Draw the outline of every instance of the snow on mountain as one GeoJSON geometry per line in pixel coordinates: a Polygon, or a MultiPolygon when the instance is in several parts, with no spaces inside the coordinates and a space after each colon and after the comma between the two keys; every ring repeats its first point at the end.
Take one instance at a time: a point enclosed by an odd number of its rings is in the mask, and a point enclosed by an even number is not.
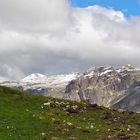
{"type": "Polygon", "coordinates": [[[47,76],[44,75],[39,73],[34,73],[26,77],[21,80],[20,81],[20,82],[27,83],[46,83],[47,79],[47,76]]]}
{"type": "Polygon", "coordinates": [[[54,86],[63,87],[67,85],[68,83],[69,82],[74,79],[76,78],[76,74],[68,74],[64,75],[62,74],[60,75],[53,75],[48,77],[47,81],[50,86],[54,86]]]}
{"type": "Polygon", "coordinates": [[[69,80],[70,82],[71,80],[76,78],[76,74],[69,74],[53,75],[43,75],[38,73],[34,73],[30,75],[21,80],[20,79],[20,83],[36,84],[44,84],[49,87],[58,86],[58,87],[62,87],[68,84],[69,80]]]}
{"type": "Polygon", "coordinates": [[[139,69],[135,69],[132,65],[128,64],[124,66],[123,66],[120,68],[115,68],[109,65],[97,67],[98,68],[94,67],[89,69],[84,73],[84,77],[88,77],[86,76],[91,77],[96,73],[97,74],[98,72],[98,76],[102,76],[105,75],[110,76],[110,73],[115,72],[113,73],[122,74],[125,76],[127,72],[138,70],[139,69]]]}
{"type": "Polygon", "coordinates": [[[103,66],[89,69],[82,75],[71,82],[66,86],[65,98],[67,99],[76,100],[89,100],[91,104],[92,103],[98,104],[98,105],[107,107],[111,106],[113,102],[123,96],[123,98],[126,94],[128,90],[135,81],[140,81],[140,69],[137,69],[130,65],[127,65],[120,68],[116,68],[111,66],[103,66]]]}

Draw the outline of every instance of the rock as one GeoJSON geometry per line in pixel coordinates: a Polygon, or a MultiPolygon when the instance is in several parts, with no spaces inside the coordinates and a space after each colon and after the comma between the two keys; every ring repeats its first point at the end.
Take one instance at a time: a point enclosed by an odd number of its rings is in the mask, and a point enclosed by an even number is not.
{"type": "Polygon", "coordinates": [[[125,122],[121,117],[117,116],[115,116],[111,113],[105,112],[107,113],[104,113],[101,117],[101,119],[105,120],[105,122],[107,122],[109,124],[115,123],[118,124],[124,124],[125,122]]]}
{"type": "Polygon", "coordinates": [[[82,132],[86,133],[90,133],[90,130],[88,129],[82,129],[82,132]]]}
{"type": "Polygon", "coordinates": [[[133,136],[129,138],[131,139],[129,140],[140,140],[140,137],[135,136],[133,136]]]}
{"type": "Polygon", "coordinates": [[[99,106],[110,107],[114,106],[113,107],[117,109],[126,109],[126,110],[130,108],[134,109],[135,112],[136,110],[140,112],[140,106],[138,106],[139,109],[137,110],[137,105],[140,101],[140,89],[136,88],[136,87],[140,87],[140,71],[139,69],[135,69],[132,65],[127,65],[120,68],[116,68],[109,66],[99,67],[88,70],[84,73],[79,76],[74,80],[73,80],[66,86],[65,97],[67,99],[82,101],[80,100],[86,100],[91,104],[96,104],[99,106]],[[122,104],[115,105],[118,103],[123,99],[130,93],[132,94],[131,98],[127,98],[129,99],[125,101],[124,100],[122,104]],[[138,91],[139,89],[139,94],[138,92],[136,96],[133,96],[134,91],[138,91]]]}
{"type": "Polygon", "coordinates": [[[118,134],[117,137],[118,140],[130,140],[130,136],[126,136],[125,134],[118,134]]]}
{"type": "Polygon", "coordinates": [[[45,106],[50,106],[50,102],[48,102],[46,103],[42,104],[45,106]]]}
{"type": "Polygon", "coordinates": [[[89,104],[89,107],[97,107],[99,105],[95,104],[89,104]]]}
{"type": "Polygon", "coordinates": [[[72,126],[73,124],[71,122],[67,122],[67,125],[72,126]]]}
{"type": "Polygon", "coordinates": [[[68,127],[73,129],[74,128],[76,127],[70,122],[67,122],[68,127]]]}
{"type": "Polygon", "coordinates": [[[103,139],[106,140],[140,140],[140,138],[136,136],[126,136],[128,135],[121,133],[123,134],[114,135],[116,136],[112,135],[108,135],[107,138],[103,139]]]}
{"type": "Polygon", "coordinates": [[[78,107],[72,106],[68,108],[65,110],[69,113],[78,113],[79,112],[78,107]]]}

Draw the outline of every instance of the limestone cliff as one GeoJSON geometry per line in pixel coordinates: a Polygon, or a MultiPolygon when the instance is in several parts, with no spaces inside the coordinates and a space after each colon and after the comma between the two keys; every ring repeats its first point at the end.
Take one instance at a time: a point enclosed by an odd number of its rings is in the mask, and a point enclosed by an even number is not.
{"type": "Polygon", "coordinates": [[[65,96],[65,98],[73,100],[87,100],[91,103],[96,104],[103,106],[108,107],[112,106],[114,103],[118,102],[129,94],[128,92],[131,86],[136,82],[140,81],[140,70],[136,69],[130,65],[127,65],[120,68],[115,68],[111,66],[106,66],[95,68],[90,69],[84,73],[83,74],[79,74],[76,79],[71,81],[66,87],[65,96]]]}

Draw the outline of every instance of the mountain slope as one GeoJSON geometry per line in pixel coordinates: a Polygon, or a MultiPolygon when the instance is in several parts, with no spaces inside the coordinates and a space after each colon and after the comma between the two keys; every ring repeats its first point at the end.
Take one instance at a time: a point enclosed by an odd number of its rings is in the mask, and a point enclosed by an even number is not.
{"type": "Polygon", "coordinates": [[[132,139],[138,140],[140,137],[140,126],[139,128],[140,120],[140,114],[129,114],[128,112],[120,113],[116,111],[107,109],[102,107],[90,106],[84,103],[71,102],[66,100],[61,100],[50,98],[35,96],[18,91],[8,88],[4,87],[0,87],[0,140],[16,140],[14,139],[22,140],[47,140],[45,139],[54,140],[94,140],[92,139],[101,140],[105,139],[112,140],[122,140],[120,139],[134,140],[132,139]],[[75,108],[75,113],[71,110],[75,108]]]}
{"type": "Polygon", "coordinates": [[[76,74],[67,74],[63,75],[65,74],[57,75],[43,75],[39,73],[34,73],[20,80],[20,83],[24,83],[37,84],[42,84],[40,83],[44,84],[43,83],[49,86],[50,87],[56,86],[61,87],[63,87],[67,85],[69,81],[73,80],[74,78],[75,80],[76,74]]]}
{"type": "Polygon", "coordinates": [[[122,98],[123,97],[127,96],[128,92],[127,92],[131,86],[136,81],[140,81],[140,70],[138,69],[136,69],[130,65],[127,65],[120,68],[115,68],[111,66],[106,66],[95,68],[90,69],[80,76],[74,80],[73,80],[67,85],[66,90],[65,98],[67,99],[78,100],[87,100],[91,103],[96,104],[107,107],[113,106],[112,105],[116,99],[118,100],[122,98]]]}
{"type": "Polygon", "coordinates": [[[116,109],[120,109],[127,110],[135,112],[140,112],[140,82],[135,82],[129,89],[127,92],[128,92],[127,96],[126,96],[120,100],[113,104],[115,105],[111,106],[116,109]]]}
{"type": "Polygon", "coordinates": [[[53,86],[60,87],[65,87],[68,83],[70,81],[76,78],[77,74],[64,74],[66,75],[60,74],[62,75],[52,75],[48,76],[48,85],[51,87],[55,87],[53,86]]]}
{"type": "Polygon", "coordinates": [[[1,84],[2,86],[6,86],[10,87],[24,91],[32,93],[36,95],[50,96],[52,97],[63,98],[65,91],[65,86],[69,83],[67,82],[71,81],[71,80],[76,78],[77,74],[70,74],[52,75],[43,75],[39,73],[34,73],[24,78],[19,81],[10,81],[2,82],[1,84]]]}

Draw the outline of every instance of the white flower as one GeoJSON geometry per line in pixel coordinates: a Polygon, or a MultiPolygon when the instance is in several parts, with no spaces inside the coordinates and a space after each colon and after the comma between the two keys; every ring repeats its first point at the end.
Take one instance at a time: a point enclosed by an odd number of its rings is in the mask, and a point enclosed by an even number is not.
{"type": "Polygon", "coordinates": [[[38,118],[41,120],[44,118],[40,117],[38,118]]]}
{"type": "Polygon", "coordinates": [[[108,137],[109,138],[111,138],[110,134],[108,137]]]}
{"type": "Polygon", "coordinates": [[[90,128],[93,128],[95,126],[91,125],[90,128]]]}
{"type": "Polygon", "coordinates": [[[73,124],[71,122],[67,122],[67,125],[72,126],[73,124]]]}
{"type": "Polygon", "coordinates": [[[40,134],[43,136],[45,136],[45,133],[43,132],[40,134]]]}
{"type": "Polygon", "coordinates": [[[59,105],[61,103],[58,102],[54,102],[59,105]]]}
{"type": "Polygon", "coordinates": [[[69,108],[70,106],[71,105],[67,105],[66,108],[69,108]]]}
{"type": "Polygon", "coordinates": [[[86,119],[87,118],[83,118],[84,122],[86,119]]]}

